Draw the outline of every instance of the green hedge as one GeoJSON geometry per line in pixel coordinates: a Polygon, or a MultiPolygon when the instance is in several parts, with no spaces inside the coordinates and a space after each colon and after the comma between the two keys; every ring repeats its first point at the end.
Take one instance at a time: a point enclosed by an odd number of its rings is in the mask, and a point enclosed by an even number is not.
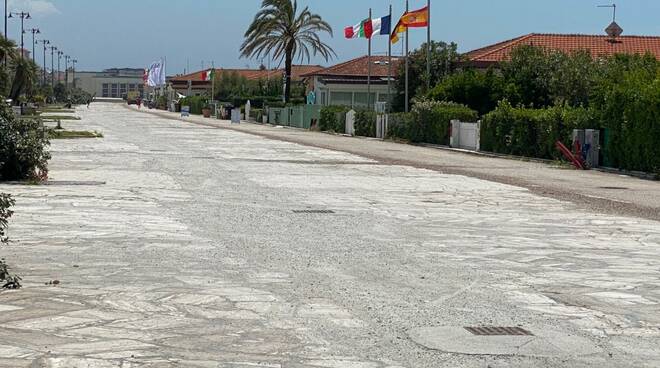
{"type": "Polygon", "coordinates": [[[376,137],[376,121],[377,115],[375,112],[366,110],[358,110],[356,112],[354,128],[355,128],[355,135],[359,136],[370,137],[376,137]]]}
{"type": "Polygon", "coordinates": [[[606,131],[604,154],[606,160],[605,165],[630,170],[642,171],[660,174],[660,63],[655,63],[655,68],[651,66],[638,66],[622,72],[620,76],[613,78],[598,91],[598,95],[594,100],[593,105],[601,125],[606,131]]]}
{"type": "Polygon", "coordinates": [[[14,201],[9,194],[0,193],[0,244],[6,242],[7,240],[6,234],[6,230],[8,225],[8,220],[12,215],[13,213],[10,208],[14,205],[14,201]]]}
{"type": "Polygon", "coordinates": [[[410,114],[391,114],[389,137],[405,139],[417,143],[426,143],[444,145],[449,145],[449,129],[451,120],[455,119],[467,122],[475,122],[478,116],[477,112],[463,105],[447,102],[425,101],[416,101],[410,114]]]}
{"type": "Polygon", "coordinates": [[[188,96],[190,97],[185,97],[180,100],[180,106],[190,106],[190,113],[200,115],[202,114],[202,110],[208,103],[208,98],[203,96],[188,96]]]}
{"type": "Polygon", "coordinates": [[[338,133],[345,133],[345,125],[346,113],[350,110],[346,107],[338,106],[323,106],[320,111],[320,116],[318,128],[322,131],[330,131],[338,133]]]}
{"type": "Polygon", "coordinates": [[[484,117],[481,126],[481,139],[480,144],[481,150],[513,155],[551,159],[557,159],[562,157],[555,147],[555,141],[560,140],[570,148],[573,129],[598,128],[592,112],[584,108],[560,107],[554,107],[542,109],[533,109],[518,107],[514,108],[508,101],[503,100],[495,110],[484,117]]]}

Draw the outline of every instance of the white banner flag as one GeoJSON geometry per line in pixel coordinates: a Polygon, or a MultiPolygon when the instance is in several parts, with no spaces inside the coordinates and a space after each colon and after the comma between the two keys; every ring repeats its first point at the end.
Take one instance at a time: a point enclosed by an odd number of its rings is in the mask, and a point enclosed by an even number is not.
{"type": "Polygon", "coordinates": [[[165,70],[163,60],[159,60],[159,61],[152,63],[149,69],[148,76],[147,85],[151,87],[155,87],[165,85],[166,81],[165,70]]]}

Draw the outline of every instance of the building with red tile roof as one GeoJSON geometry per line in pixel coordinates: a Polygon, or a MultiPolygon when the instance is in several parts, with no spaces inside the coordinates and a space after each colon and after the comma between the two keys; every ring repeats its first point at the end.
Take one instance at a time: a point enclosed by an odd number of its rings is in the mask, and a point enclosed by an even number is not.
{"type": "Polygon", "coordinates": [[[317,104],[324,105],[342,105],[354,107],[366,107],[368,103],[368,83],[369,65],[371,65],[371,103],[389,101],[394,88],[394,83],[399,65],[403,58],[397,57],[391,57],[392,64],[390,69],[388,56],[364,56],[303,75],[305,77],[311,78],[317,104]],[[391,91],[388,87],[388,79],[390,83],[391,91]]]}
{"type": "MultiPolygon", "coordinates": [[[[206,93],[210,94],[212,87],[212,82],[204,79],[204,74],[211,73],[211,68],[168,78],[168,81],[177,92],[186,95],[201,95],[206,93]]],[[[236,73],[240,76],[252,81],[283,78],[284,73],[284,69],[236,69],[214,68],[215,72],[218,76],[224,73],[236,73]]],[[[292,80],[295,82],[303,82],[305,79],[304,75],[324,68],[318,65],[294,65],[292,68],[292,80]]]]}
{"type": "Polygon", "coordinates": [[[469,64],[481,68],[486,68],[509,59],[512,50],[523,45],[529,45],[570,53],[585,50],[591,53],[594,58],[608,57],[617,54],[638,54],[643,55],[648,53],[660,60],[660,36],[624,36],[612,37],[604,35],[556,34],[548,34],[532,33],[523,36],[491,45],[468,52],[465,56],[469,64]]]}

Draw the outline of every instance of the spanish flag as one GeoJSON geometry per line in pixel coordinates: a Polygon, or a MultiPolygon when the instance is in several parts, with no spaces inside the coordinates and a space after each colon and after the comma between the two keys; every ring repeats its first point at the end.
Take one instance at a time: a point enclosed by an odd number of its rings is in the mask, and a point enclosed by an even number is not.
{"type": "Polygon", "coordinates": [[[413,28],[428,27],[429,23],[429,11],[428,7],[424,7],[424,8],[417,10],[404,13],[398,22],[391,35],[390,38],[391,43],[397,43],[399,40],[398,34],[406,32],[408,28],[413,28]]]}

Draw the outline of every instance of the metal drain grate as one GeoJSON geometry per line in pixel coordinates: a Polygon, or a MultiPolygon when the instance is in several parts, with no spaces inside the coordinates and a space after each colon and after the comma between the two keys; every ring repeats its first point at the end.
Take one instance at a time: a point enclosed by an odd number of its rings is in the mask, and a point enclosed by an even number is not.
{"type": "Polygon", "coordinates": [[[534,336],[531,332],[519,327],[465,327],[465,329],[474,335],[481,336],[534,336]]]}
{"type": "Polygon", "coordinates": [[[334,214],[335,212],[331,210],[319,210],[310,209],[306,210],[293,210],[293,213],[302,214],[334,214]]]}

